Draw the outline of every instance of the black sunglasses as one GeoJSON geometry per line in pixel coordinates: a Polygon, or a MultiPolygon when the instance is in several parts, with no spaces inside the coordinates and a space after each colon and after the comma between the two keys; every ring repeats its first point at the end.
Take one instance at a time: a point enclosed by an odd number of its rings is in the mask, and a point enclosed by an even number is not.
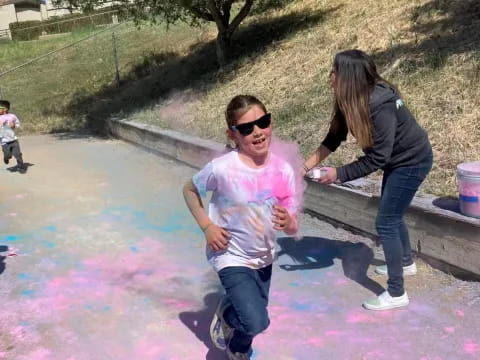
{"type": "Polygon", "coordinates": [[[259,118],[251,122],[241,124],[234,126],[231,127],[231,130],[235,131],[236,129],[242,136],[246,136],[249,135],[253,132],[254,128],[255,124],[256,125],[261,129],[265,129],[269,127],[271,123],[271,115],[270,113],[266,113],[266,114],[259,118]]]}

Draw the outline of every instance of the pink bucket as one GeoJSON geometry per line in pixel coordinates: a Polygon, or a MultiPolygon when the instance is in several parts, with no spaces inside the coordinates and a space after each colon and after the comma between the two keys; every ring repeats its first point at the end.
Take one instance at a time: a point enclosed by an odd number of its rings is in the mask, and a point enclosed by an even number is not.
{"type": "Polygon", "coordinates": [[[477,218],[480,218],[480,160],[475,162],[470,162],[459,164],[457,167],[457,177],[459,189],[460,210],[464,215],[477,218]]]}

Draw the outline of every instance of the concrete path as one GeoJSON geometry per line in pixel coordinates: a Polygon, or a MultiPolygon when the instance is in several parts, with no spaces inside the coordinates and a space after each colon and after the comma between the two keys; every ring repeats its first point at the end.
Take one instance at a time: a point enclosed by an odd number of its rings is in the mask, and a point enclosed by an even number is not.
{"type": "MultiPolygon", "coordinates": [[[[0,169],[0,305],[0,359],[39,360],[225,360],[225,354],[213,348],[208,335],[209,322],[220,291],[218,279],[204,258],[204,240],[183,203],[181,186],[194,170],[118,141],[70,135],[24,137],[20,138],[25,160],[32,164],[25,175],[0,169]]],[[[369,241],[304,215],[302,221],[305,238],[299,243],[283,236],[279,241],[279,259],[275,262],[270,302],[271,327],[256,339],[254,359],[267,360],[384,360],[437,360],[480,359],[480,284],[463,282],[435,270],[419,261],[420,274],[406,281],[412,304],[406,309],[374,313],[361,308],[361,302],[385,285],[385,279],[373,274],[374,253],[369,246],[369,241]]]]}

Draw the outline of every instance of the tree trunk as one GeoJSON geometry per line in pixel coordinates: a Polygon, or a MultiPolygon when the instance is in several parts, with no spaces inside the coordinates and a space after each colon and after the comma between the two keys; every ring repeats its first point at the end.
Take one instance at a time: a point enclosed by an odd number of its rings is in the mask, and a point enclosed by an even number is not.
{"type": "Polygon", "coordinates": [[[231,54],[231,45],[232,35],[229,30],[224,31],[219,30],[217,37],[216,46],[216,52],[218,64],[221,68],[227,64],[231,54]]]}

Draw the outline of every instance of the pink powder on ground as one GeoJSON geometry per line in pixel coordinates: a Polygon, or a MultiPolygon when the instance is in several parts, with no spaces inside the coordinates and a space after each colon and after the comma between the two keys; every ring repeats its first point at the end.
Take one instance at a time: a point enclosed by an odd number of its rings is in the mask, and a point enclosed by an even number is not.
{"type": "Polygon", "coordinates": [[[371,317],[366,314],[360,313],[356,312],[358,313],[352,313],[347,316],[347,323],[368,323],[372,322],[372,321],[371,317]]]}
{"type": "Polygon", "coordinates": [[[146,339],[142,339],[135,347],[135,354],[136,354],[142,358],[148,358],[148,359],[156,357],[161,357],[165,352],[165,348],[157,342],[150,342],[146,339]]]}
{"type": "Polygon", "coordinates": [[[475,354],[480,352],[480,348],[479,345],[470,340],[465,343],[464,348],[465,352],[469,354],[475,354]]]}
{"type": "Polygon", "coordinates": [[[0,359],[37,360],[47,360],[70,359],[74,353],[76,359],[91,359],[96,348],[102,340],[88,339],[88,347],[78,349],[82,332],[77,332],[78,318],[90,313],[94,316],[85,316],[84,325],[80,324],[80,330],[93,326],[106,330],[107,334],[114,335],[119,327],[124,326],[126,317],[136,321],[143,321],[145,330],[133,344],[120,344],[108,347],[113,358],[152,360],[164,357],[169,360],[178,359],[196,359],[205,355],[200,353],[196,341],[186,344],[183,340],[172,346],[170,339],[182,337],[190,340],[190,332],[184,327],[179,326],[176,317],[169,322],[165,319],[149,319],[142,311],[138,312],[138,306],[150,306],[148,302],[143,302],[142,297],[150,298],[159,314],[168,313],[173,314],[197,307],[198,303],[188,291],[168,294],[163,290],[170,286],[179,273],[193,275],[199,272],[197,266],[190,264],[178,264],[169,257],[169,246],[155,239],[146,238],[136,243],[137,252],[132,252],[127,248],[123,251],[112,253],[100,253],[83,261],[81,265],[49,279],[32,295],[5,302],[5,311],[0,312],[0,332],[15,348],[10,352],[0,352],[0,359]],[[64,344],[54,350],[40,345],[56,337],[58,344],[64,344]],[[17,325],[27,321],[30,325],[17,325]],[[49,332],[43,331],[45,325],[49,332]],[[188,357],[189,352],[195,356],[188,357]]]}
{"type": "Polygon", "coordinates": [[[328,336],[339,336],[345,334],[341,331],[333,330],[329,330],[325,332],[325,335],[328,336]]]}
{"type": "Polygon", "coordinates": [[[453,327],[446,327],[444,328],[445,332],[450,333],[450,334],[455,332],[455,328],[453,327]]]}
{"type": "Polygon", "coordinates": [[[26,357],[22,358],[23,359],[28,360],[47,360],[51,359],[52,352],[48,349],[41,347],[29,353],[26,357]]]}
{"type": "Polygon", "coordinates": [[[313,337],[306,340],[305,344],[309,346],[318,347],[323,347],[325,342],[324,341],[322,338],[317,337],[313,337]]]}
{"type": "Polygon", "coordinates": [[[340,286],[348,284],[348,281],[344,279],[339,279],[335,280],[334,284],[337,286],[340,286]]]}

